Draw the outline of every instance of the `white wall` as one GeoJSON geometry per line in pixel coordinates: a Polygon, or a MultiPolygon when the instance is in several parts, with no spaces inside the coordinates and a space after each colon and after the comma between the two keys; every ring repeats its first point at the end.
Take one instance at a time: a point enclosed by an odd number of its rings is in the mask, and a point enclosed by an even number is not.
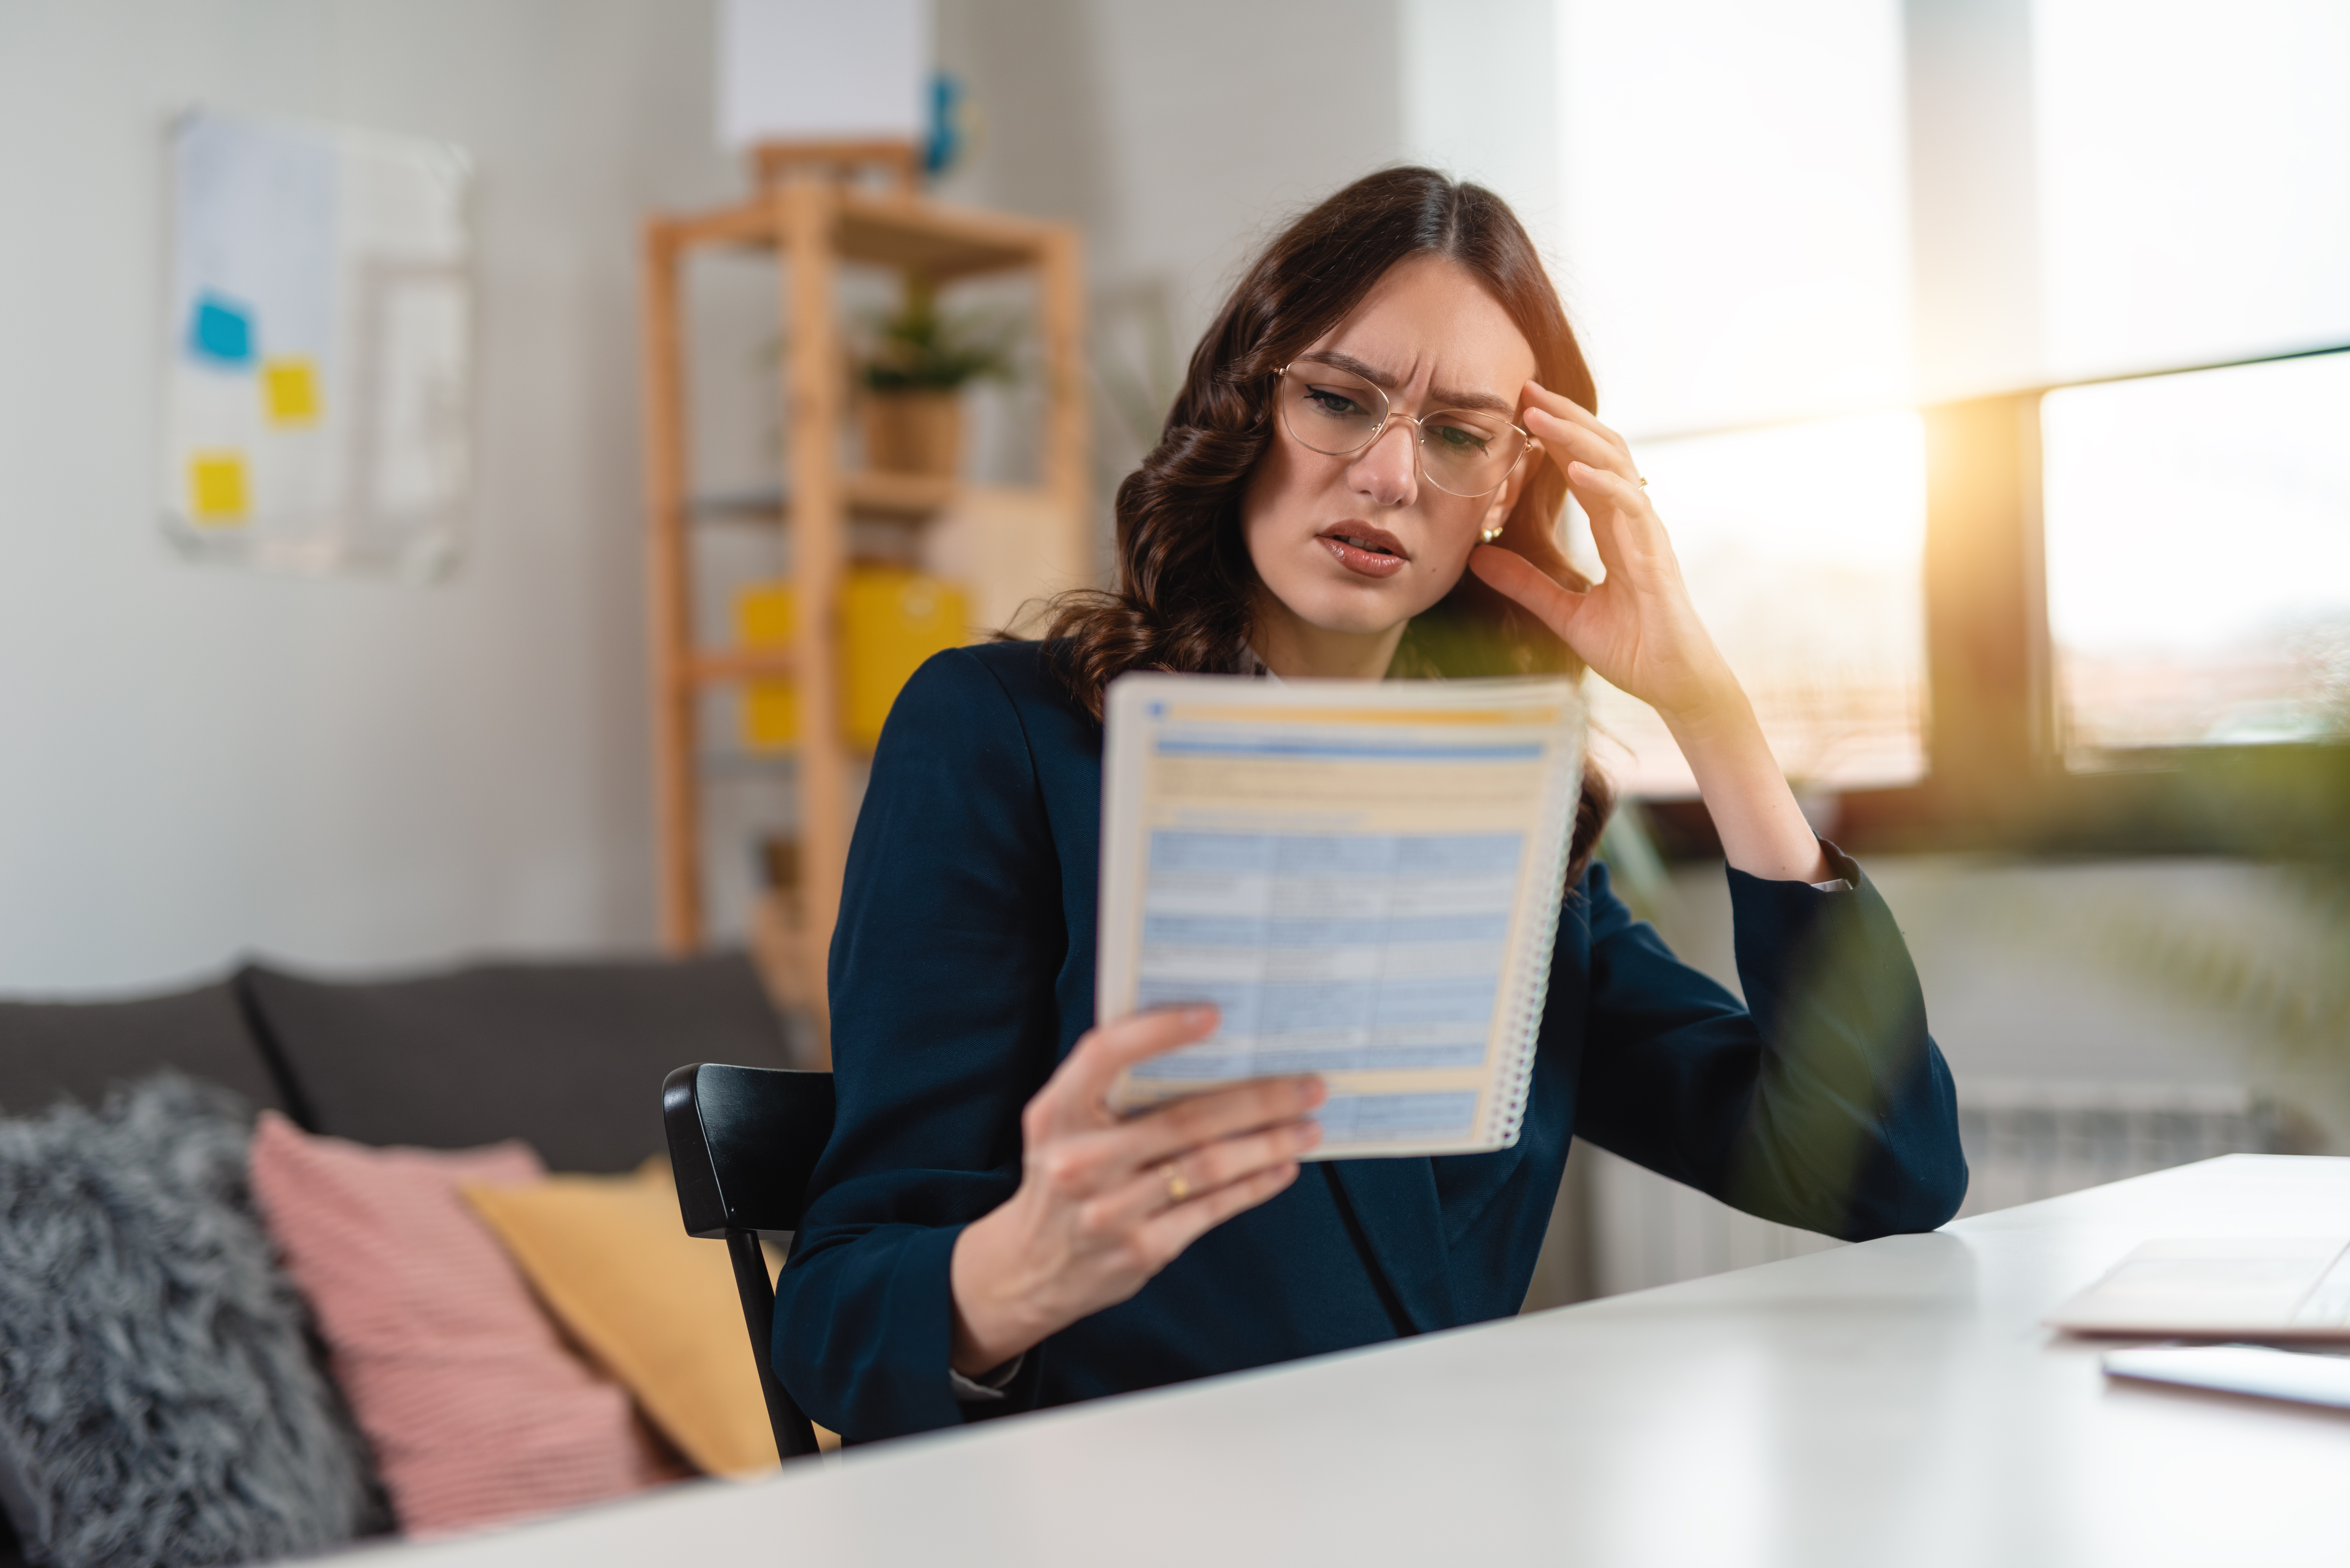
{"type": "Polygon", "coordinates": [[[1570,258],[1561,248],[1564,211],[1561,161],[1561,33],[1558,0],[1484,0],[1465,7],[1456,0],[1401,0],[1399,55],[1406,157],[1492,189],[1512,204],[1563,285],[1571,279],[1570,258]]]}
{"type": "MultiPolygon", "coordinates": [[[[480,951],[598,949],[649,942],[653,913],[639,534],[634,225],[645,210],[723,200],[741,180],[712,147],[710,5],[694,0],[0,0],[0,992],[69,992],[167,983],[255,950],[309,965],[378,968],[480,951]],[[293,581],[182,563],[159,537],[152,476],[161,344],[161,134],[169,115],[193,102],[453,139],[478,158],[478,508],[467,559],[452,581],[423,588],[363,580],[293,581]]],[[[983,134],[948,197],[1079,221],[1087,228],[1099,348],[1151,382],[1146,343],[1157,321],[1186,350],[1249,246],[1292,210],[1405,151],[1396,5],[1315,0],[1149,8],[1104,0],[940,0],[941,59],[969,80],[983,134]]],[[[1139,449],[1104,409],[1102,495],[1139,449]]]]}
{"type": "MultiPolygon", "coordinates": [[[[938,0],[941,65],[963,78],[978,110],[979,133],[967,163],[943,183],[945,198],[1078,222],[1086,230],[1095,357],[1105,383],[1122,379],[1172,392],[1150,344],[1163,334],[1177,372],[1251,252],[1286,220],[1350,180],[1407,155],[1397,0],[1206,0],[1173,6],[1102,0],[938,0]]],[[[1144,448],[1112,397],[1097,411],[1102,501],[1144,448]]]]}
{"type": "Polygon", "coordinates": [[[150,984],[213,968],[249,950],[318,965],[386,966],[470,951],[622,947],[650,941],[652,917],[638,502],[634,223],[648,207],[715,200],[737,182],[711,147],[709,8],[689,0],[0,0],[0,989],[49,991],[150,984]],[[165,547],[154,522],[163,123],[193,101],[454,140],[478,157],[478,510],[468,556],[452,581],[423,588],[362,580],[295,581],[182,564],[165,547]]]}

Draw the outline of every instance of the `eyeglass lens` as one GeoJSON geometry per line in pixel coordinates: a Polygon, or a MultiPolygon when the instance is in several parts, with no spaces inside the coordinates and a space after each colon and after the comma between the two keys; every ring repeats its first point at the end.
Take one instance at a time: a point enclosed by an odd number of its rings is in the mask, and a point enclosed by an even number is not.
{"type": "MultiPolygon", "coordinates": [[[[1381,432],[1390,407],[1383,389],[1361,377],[1326,364],[1302,360],[1288,367],[1281,377],[1278,398],[1286,428],[1303,445],[1328,455],[1346,456],[1359,451],[1381,432]]],[[[1481,495],[1499,487],[1525,447],[1525,439],[1514,426],[1495,416],[1470,410],[1449,410],[1431,412],[1419,420],[1418,447],[1423,477],[1441,491],[1466,496],[1481,495]]]]}

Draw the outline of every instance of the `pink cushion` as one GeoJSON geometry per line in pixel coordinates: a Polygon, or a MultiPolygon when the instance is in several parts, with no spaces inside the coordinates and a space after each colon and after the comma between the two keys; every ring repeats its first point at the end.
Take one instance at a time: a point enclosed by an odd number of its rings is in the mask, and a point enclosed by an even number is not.
{"type": "Polygon", "coordinates": [[[374,1147],[306,1134],[276,1112],[262,1113],[250,1157],[255,1198],[295,1280],[312,1303],[338,1378],[369,1440],[403,1529],[425,1534],[543,1513],[637,1490],[670,1476],[624,1391],[563,1345],[512,1261],[459,1194],[460,1182],[523,1185],[544,1176],[537,1156],[518,1141],[461,1153],[374,1147]]]}

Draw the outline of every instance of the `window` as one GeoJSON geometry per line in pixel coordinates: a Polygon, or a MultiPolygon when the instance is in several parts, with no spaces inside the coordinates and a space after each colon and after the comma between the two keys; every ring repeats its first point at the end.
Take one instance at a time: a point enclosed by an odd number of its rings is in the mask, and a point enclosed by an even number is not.
{"type": "MultiPolygon", "coordinates": [[[[1893,413],[1646,444],[1638,449],[1642,468],[1669,527],[1695,606],[1752,699],[1781,766],[1803,790],[1839,791],[1911,784],[1923,774],[1925,664],[1921,575],[1926,513],[1922,426],[1915,414],[1893,413]]],[[[1594,755],[1620,790],[1651,798],[1694,796],[1695,782],[1654,711],[1595,680],[1590,686],[1598,736],[1594,755]]]]}
{"type": "Polygon", "coordinates": [[[1898,404],[1908,395],[1909,345],[1900,9],[1898,0],[1812,0],[1803,6],[1755,5],[1748,0],[1563,0],[1558,18],[1564,292],[1600,379],[1604,418],[1630,436],[1650,436],[1898,404]]]}
{"type": "Polygon", "coordinates": [[[2034,0],[2031,22],[2044,357],[2053,382],[2128,370],[2209,364],[2350,341],[2350,5],[2274,0],[2034,0]]]}
{"type": "MultiPolygon", "coordinates": [[[[2054,390],[2041,402],[2046,579],[2057,742],[2072,767],[2108,766],[2142,749],[2307,740],[2340,734],[2350,618],[2350,356],[2334,356],[2054,390]]],[[[2173,0],[2035,0],[2032,26],[2044,356],[2054,381],[2225,361],[2350,343],[2350,7],[2255,0],[2217,8],[2173,0]]]]}
{"type": "Polygon", "coordinates": [[[2062,737],[2071,763],[2094,766],[2132,748],[2314,740],[2341,733],[2350,686],[2350,354],[2055,390],[2042,400],[2048,609],[2062,737]]]}
{"type": "MultiPolygon", "coordinates": [[[[1699,607],[1751,692],[1779,761],[1802,788],[1868,794],[1851,821],[1904,844],[2188,840],[2194,778],[2126,788],[2117,774],[2242,744],[2350,737],[2350,7],[2268,0],[2043,0],[1981,9],[1858,0],[1761,8],[1730,0],[1557,0],[1560,282],[1599,379],[1603,417],[1632,439],[1699,607]]],[[[1687,798],[1695,785],[1656,714],[1595,682],[1598,761],[1632,794],[1687,798]]]]}
{"type": "MultiPolygon", "coordinates": [[[[1805,787],[1839,790],[1914,783],[1923,770],[1922,441],[1912,414],[1835,417],[1905,402],[1910,376],[1900,12],[1897,0],[1825,0],[1795,9],[1712,0],[1637,5],[1564,0],[1559,17],[1564,290],[1600,383],[1602,417],[1631,438],[1701,613],[1751,693],[1780,763],[1805,787]]],[[[1696,785],[1659,719],[1643,704],[1594,681],[1597,759],[1622,790],[1651,797],[1690,797],[1696,785]]]]}

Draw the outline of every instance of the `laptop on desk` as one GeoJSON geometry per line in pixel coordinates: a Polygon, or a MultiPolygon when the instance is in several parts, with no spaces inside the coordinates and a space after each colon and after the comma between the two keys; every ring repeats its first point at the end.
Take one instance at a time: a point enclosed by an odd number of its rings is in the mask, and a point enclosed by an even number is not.
{"type": "Polygon", "coordinates": [[[2350,1236],[2304,1238],[2183,1239],[2151,1241],[2137,1248],[2095,1284],[2066,1301],[2044,1320],[2050,1326],[2085,1334],[2290,1341],[2350,1340],[2350,1236]]]}
{"type": "Polygon", "coordinates": [[[2350,1355],[2297,1354],[2350,1339],[2350,1237],[2317,1238],[2168,1240],[2142,1244],[2096,1282],[2065,1302],[2043,1322],[2074,1334],[2211,1340],[2259,1340],[2269,1345],[2227,1344],[2116,1349],[2100,1357],[2108,1376],[2342,1408],[2350,1407],[2350,1355]]]}

